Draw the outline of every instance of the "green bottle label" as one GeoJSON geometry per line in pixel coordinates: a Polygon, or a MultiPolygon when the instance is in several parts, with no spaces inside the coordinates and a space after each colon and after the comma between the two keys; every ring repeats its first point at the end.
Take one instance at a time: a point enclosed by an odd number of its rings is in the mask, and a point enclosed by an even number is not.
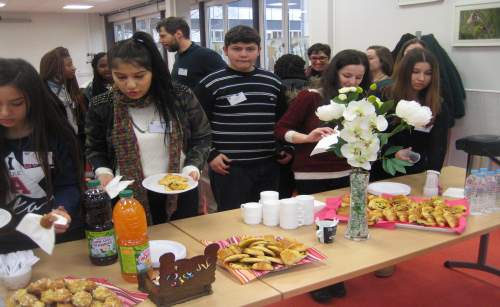
{"type": "Polygon", "coordinates": [[[114,229],[109,229],[111,230],[97,232],[91,231],[85,231],[89,250],[91,258],[92,257],[98,258],[103,257],[112,256],[117,254],[117,247],[116,245],[114,229]]]}
{"type": "Polygon", "coordinates": [[[119,246],[119,256],[120,260],[121,272],[129,274],[135,274],[143,272],[148,270],[151,265],[150,252],[149,247],[149,243],[144,243],[146,244],[135,246],[119,246]]]}

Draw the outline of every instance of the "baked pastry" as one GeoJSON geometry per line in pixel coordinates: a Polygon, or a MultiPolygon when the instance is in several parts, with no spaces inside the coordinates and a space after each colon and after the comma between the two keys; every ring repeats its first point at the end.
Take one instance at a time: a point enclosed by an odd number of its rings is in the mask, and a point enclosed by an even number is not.
{"type": "Polygon", "coordinates": [[[72,304],[76,307],[88,307],[92,303],[93,299],[91,294],[85,291],[80,291],[78,292],[77,292],[73,295],[71,300],[72,304]]]}

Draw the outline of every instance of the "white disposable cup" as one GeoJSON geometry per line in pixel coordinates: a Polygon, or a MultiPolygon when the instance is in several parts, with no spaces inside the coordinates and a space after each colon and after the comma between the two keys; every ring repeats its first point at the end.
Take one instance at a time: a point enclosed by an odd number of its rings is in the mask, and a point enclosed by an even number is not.
{"type": "Polygon", "coordinates": [[[280,200],[280,227],[284,229],[295,229],[302,225],[299,218],[298,201],[293,198],[284,199],[280,200]]]}
{"type": "Polygon", "coordinates": [[[424,185],[423,192],[424,196],[429,197],[435,196],[438,195],[439,189],[438,190],[439,181],[439,177],[440,173],[436,171],[429,170],[426,174],[426,180],[424,185]]]}
{"type": "Polygon", "coordinates": [[[253,225],[260,224],[262,219],[262,204],[255,202],[250,202],[241,205],[242,215],[243,221],[247,224],[253,225]]]}
{"type": "Polygon", "coordinates": [[[267,226],[276,226],[279,224],[280,214],[280,201],[278,200],[266,200],[264,201],[263,202],[263,224],[267,226]]]}
{"type": "Polygon", "coordinates": [[[304,225],[312,225],[314,222],[314,197],[310,195],[300,195],[294,198],[298,201],[299,207],[299,211],[302,211],[303,220],[302,223],[304,225]]]}
{"type": "Polygon", "coordinates": [[[263,191],[261,192],[260,193],[260,201],[258,202],[262,203],[267,200],[279,200],[279,192],[275,191],[263,191]]]}

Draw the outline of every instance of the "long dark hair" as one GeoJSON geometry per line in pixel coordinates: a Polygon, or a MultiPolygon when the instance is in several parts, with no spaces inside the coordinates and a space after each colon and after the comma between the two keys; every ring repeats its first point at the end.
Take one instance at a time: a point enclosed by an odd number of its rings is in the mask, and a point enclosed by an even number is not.
{"type": "Polygon", "coordinates": [[[427,49],[426,43],[423,41],[417,38],[415,38],[407,41],[402,45],[394,60],[394,69],[396,69],[396,67],[401,61],[405,54],[405,52],[410,45],[418,44],[422,46],[424,48],[422,49],[427,49]]]}
{"type": "Polygon", "coordinates": [[[346,49],[336,54],[325,71],[322,75],[322,81],[323,97],[328,100],[337,95],[340,88],[339,70],[348,65],[363,65],[365,69],[362,81],[359,86],[365,90],[368,89],[372,79],[369,67],[369,62],[366,54],[360,51],[351,49],[346,49]]]}
{"type": "Polygon", "coordinates": [[[384,74],[388,76],[392,76],[394,62],[390,50],[386,47],[378,45],[372,45],[367,48],[367,50],[374,50],[381,64],[381,69],[384,74]]]}
{"type": "Polygon", "coordinates": [[[96,96],[107,91],[106,83],[108,85],[108,81],[106,80],[99,74],[98,69],[98,64],[100,59],[107,55],[105,52],[100,52],[96,54],[95,55],[92,60],[91,65],[93,69],[92,93],[92,97],[96,96]]]}
{"type": "Polygon", "coordinates": [[[153,98],[155,106],[162,118],[168,123],[169,117],[169,112],[173,117],[176,113],[174,103],[175,98],[173,86],[170,74],[164,61],[151,36],[144,32],[135,32],[132,38],[118,42],[108,53],[108,59],[110,68],[115,68],[121,63],[127,63],[143,67],[152,73],[152,79],[149,93],[153,98]]]}
{"type": "MultiPolygon", "coordinates": [[[[73,131],[66,119],[57,111],[57,103],[53,100],[55,99],[41,79],[33,66],[27,62],[21,59],[6,59],[0,58],[0,86],[11,86],[22,92],[27,106],[27,112],[26,119],[32,127],[32,131],[29,137],[29,141],[33,146],[34,150],[41,165],[47,182],[47,199],[51,199],[53,195],[52,177],[48,160],[49,144],[49,139],[57,136],[68,147],[69,151],[72,156],[78,180],[81,182],[82,176],[82,172],[77,141],[73,131]]],[[[4,204],[10,189],[9,178],[4,161],[0,161],[0,203],[4,204]]],[[[0,125],[0,157],[5,154],[7,128],[0,125]]],[[[57,167],[58,162],[57,159],[53,159],[57,167]]]]}
{"type": "Polygon", "coordinates": [[[408,95],[412,90],[411,80],[414,67],[417,63],[424,62],[429,63],[432,70],[431,82],[425,89],[421,90],[418,94],[421,104],[428,106],[431,110],[434,117],[441,111],[440,84],[440,77],[439,66],[436,57],[429,51],[425,49],[412,49],[404,56],[402,58],[398,66],[396,66],[393,76],[394,83],[391,86],[387,87],[390,97],[396,101],[403,99],[409,99],[408,95]]]}
{"type": "Polygon", "coordinates": [[[73,102],[75,102],[78,107],[76,112],[85,113],[86,107],[85,99],[79,88],[76,77],[71,79],[64,79],[64,59],[70,57],[68,49],[62,47],[58,47],[46,53],[42,58],[40,64],[40,78],[47,84],[48,81],[55,81],[64,83],[65,86],[73,102]]]}

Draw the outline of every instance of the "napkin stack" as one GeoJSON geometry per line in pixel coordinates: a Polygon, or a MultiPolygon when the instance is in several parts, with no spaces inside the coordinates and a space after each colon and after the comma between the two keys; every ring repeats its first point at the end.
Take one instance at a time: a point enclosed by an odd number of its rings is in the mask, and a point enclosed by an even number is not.
{"type": "Polygon", "coordinates": [[[25,251],[20,251],[2,255],[0,255],[0,277],[6,277],[16,275],[21,272],[31,269],[31,267],[39,261],[39,258],[35,256],[32,250],[25,251]]]}

